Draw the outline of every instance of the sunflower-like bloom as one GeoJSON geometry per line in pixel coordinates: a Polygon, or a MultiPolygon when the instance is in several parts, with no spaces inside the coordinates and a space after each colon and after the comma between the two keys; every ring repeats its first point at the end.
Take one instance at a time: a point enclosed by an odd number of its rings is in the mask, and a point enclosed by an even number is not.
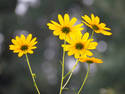
{"type": "Polygon", "coordinates": [[[106,24],[104,23],[100,23],[100,18],[98,16],[94,16],[94,14],[91,14],[91,19],[90,17],[86,15],[82,16],[83,20],[83,21],[86,25],[92,29],[97,33],[100,33],[104,35],[108,35],[108,36],[112,35],[112,33],[107,31],[112,30],[110,28],[106,27],[106,24]]]}
{"type": "Polygon", "coordinates": [[[60,36],[59,37],[61,40],[70,39],[71,35],[73,34],[73,35],[78,33],[82,33],[80,32],[85,28],[82,28],[83,24],[82,23],[77,25],[73,25],[76,23],[77,20],[74,16],[70,21],[70,18],[68,14],[65,14],[64,16],[64,20],[63,18],[59,13],[58,17],[59,23],[56,22],[51,20],[51,23],[46,24],[48,25],[50,30],[53,30],[53,34],[56,36],[60,36]]]}
{"type": "Polygon", "coordinates": [[[96,47],[98,43],[97,42],[93,42],[93,39],[87,39],[89,38],[89,34],[87,31],[84,35],[80,34],[79,34],[72,36],[72,39],[68,41],[67,40],[68,44],[65,45],[64,43],[62,46],[66,52],[67,50],[68,52],[68,56],[74,55],[76,57],[74,58],[79,58],[81,56],[92,56],[93,54],[90,50],[96,49],[96,47]]]}
{"type": "Polygon", "coordinates": [[[93,57],[83,57],[82,59],[82,57],[78,60],[81,62],[85,62],[89,64],[94,63],[103,63],[102,59],[100,59],[93,57]]]}
{"type": "Polygon", "coordinates": [[[14,53],[18,53],[18,57],[20,57],[25,54],[30,53],[28,54],[33,54],[33,51],[32,50],[37,48],[35,45],[37,44],[36,37],[32,39],[32,34],[30,34],[26,37],[23,35],[19,36],[21,37],[17,36],[16,37],[16,38],[11,40],[13,44],[11,45],[9,45],[9,49],[12,50],[13,50],[14,53]]]}

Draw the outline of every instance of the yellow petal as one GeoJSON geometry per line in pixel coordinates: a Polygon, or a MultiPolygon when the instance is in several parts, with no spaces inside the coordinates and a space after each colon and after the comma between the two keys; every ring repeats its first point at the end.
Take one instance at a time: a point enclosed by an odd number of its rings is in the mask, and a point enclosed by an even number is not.
{"type": "Polygon", "coordinates": [[[68,14],[66,14],[64,16],[64,20],[66,26],[68,24],[70,19],[68,14]]]}
{"type": "Polygon", "coordinates": [[[17,41],[14,39],[11,40],[13,44],[17,44],[17,41]]]}
{"type": "Polygon", "coordinates": [[[23,43],[21,42],[21,38],[18,36],[16,36],[16,40],[18,44],[19,44],[23,43]]]}
{"type": "Polygon", "coordinates": [[[22,57],[23,53],[24,52],[20,52],[18,55],[18,57],[22,57]]]}
{"type": "Polygon", "coordinates": [[[100,20],[98,16],[96,16],[94,20],[95,24],[99,24],[100,20]]]}
{"type": "Polygon", "coordinates": [[[110,28],[104,27],[104,30],[112,30],[110,28]]]}
{"type": "Polygon", "coordinates": [[[71,34],[71,40],[67,41],[70,43],[77,41],[81,41],[82,33],[80,32],[75,32],[71,34]]]}
{"type": "Polygon", "coordinates": [[[107,25],[105,23],[101,23],[100,22],[99,27],[103,28],[107,25]]]}
{"type": "Polygon", "coordinates": [[[12,50],[16,49],[15,48],[15,46],[13,45],[9,45],[9,49],[12,50]]]}
{"type": "Polygon", "coordinates": [[[17,53],[19,52],[19,50],[15,50],[12,52],[17,53]]]}
{"type": "Polygon", "coordinates": [[[96,42],[91,42],[89,45],[88,49],[96,49],[96,46],[99,44],[96,42]]]}
{"type": "Polygon", "coordinates": [[[53,34],[56,36],[58,36],[61,32],[58,30],[59,31],[55,30],[57,31],[53,31],[53,34]]]}
{"type": "Polygon", "coordinates": [[[26,41],[29,42],[30,42],[32,38],[32,34],[29,34],[27,37],[26,41]]]}
{"type": "Polygon", "coordinates": [[[107,31],[106,31],[102,30],[104,31],[99,32],[105,35],[109,35],[108,36],[112,35],[112,33],[107,31]]]}
{"type": "Polygon", "coordinates": [[[82,22],[81,24],[76,25],[72,28],[76,29],[74,28],[79,28],[83,26],[82,22]]]}
{"type": "Polygon", "coordinates": [[[51,20],[51,24],[52,23],[57,26],[60,27],[60,25],[56,22],[51,20]]]}
{"type": "Polygon", "coordinates": [[[68,56],[70,56],[74,54],[72,53],[74,52],[70,51],[68,52],[68,56]]]}
{"type": "Polygon", "coordinates": [[[64,23],[63,17],[59,14],[58,17],[58,19],[61,25],[65,24],[64,23]]]}
{"type": "Polygon", "coordinates": [[[33,54],[33,51],[31,50],[29,51],[28,52],[28,53],[33,54]]]}
{"type": "Polygon", "coordinates": [[[35,38],[33,38],[29,44],[29,45],[33,45],[32,46],[36,44],[37,44],[36,38],[37,40],[36,36],[35,38]]]}
{"type": "Polygon", "coordinates": [[[71,26],[75,24],[77,20],[77,18],[73,17],[70,22],[69,24],[71,25],[71,26]]]}
{"type": "Polygon", "coordinates": [[[58,29],[60,28],[55,25],[50,23],[46,24],[48,25],[50,30],[60,30],[58,29]]]}
{"type": "Polygon", "coordinates": [[[89,37],[89,33],[87,32],[83,35],[82,40],[83,41],[87,41],[89,37]]]}
{"type": "Polygon", "coordinates": [[[79,58],[80,54],[79,53],[75,53],[75,58],[79,58]]]}
{"type": "Polygon", "coordinates": [[[95,16],[94,18],[94,14],[91,14],[91,17],[93,23],[95,16]]]}
{"type": "Polygon", "coordinates": [[[21,35],[21,39],[24,43],[25,39],[25,37],[22,33],[21,35]]]}
{"type": "Polygon", "coordinates": [[[62,32],[59,36],[59,37],[61,40],[65,39],[66,35],[63,33],[62,32]]]}
{"type": "Polygon", "coordinates": [[[34,46],[32,47],[29,48],[31,49],[36,49],[38,47],[34,46]]]}
{"type": "Polygon", "coordinates": [[[63,47],[65,51],[68,51],[70,49],[70,45],[66,45],[62,44],[61,46],[63,47]]]}
{"type": "Polygon", "coordinates": [[[89,16],[85,15],[86,16],[82,16],[82,17],[87,23],[91,24],[91,20],[89,16]]]}
{"type": "Polygon", "coordinates": [[[87,56],[92,56],[93,54],[91,51],[87,50],[85,52],[87,56]]]}

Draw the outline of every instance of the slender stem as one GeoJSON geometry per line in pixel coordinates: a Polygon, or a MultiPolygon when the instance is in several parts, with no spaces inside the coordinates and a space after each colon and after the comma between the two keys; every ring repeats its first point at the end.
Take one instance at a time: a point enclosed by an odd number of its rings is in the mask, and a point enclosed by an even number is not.
{"type": "Polygon", "coordinates": [[[79,61],[80,60],[77,60],[71,71],[71,72],[65,84],[64,84],[62,89],[64,89],[66,85],[67,85],[70,80],[72,76],[72,74],[77,65],[79,61]]]}
{"type": "MultiPolygon", "coordinates": [[[[64,64],[65,52],[64,47],[63,49],[63,56],[62,69],[62,76],[61,80],[60,93],[58,94],[62,94],[62,89],[64,78],[64,64]]],[[[64,39],[64,45],[65,47],[66,42],[64,39]]]]}
{"type": "Polygon", "coordinates": [[[38,93],[39,94],[40,94],[40,92],[37,85],[35,80],[35,76],[33,72],[32,71],[29,61],[27,54],[25,54],[26,56],[27,63],[30,71],[30,75],[31,74],[34,85],[38,93]]]}
{"type": "MultiPolygon", "coordinates": [[[[69,75],[71,74],[73,69],[69,71],[64,77],[64,79],[69,75]]],[[[76,64],[72,67],[75,68],[77,64],[76,64]]]]}
{"type": "Polygon", "coordinates": [[[71,71],[69,71],[64,77],[64,80],[69,74],[70,76],[71,71]]]}
{"type": "Polygon", "coordinates": [[[85,84],[85,83],[87,80],[90,69],[90,64],[88,64],[88,68],[85,79],[84,80],[77,94],[80,94],[81,90],[82,92],[83,87],[85,84]]]}
{"type": "Polygon", "coordinates": [[[92,31],[91,39],[92,39],[94,35],[94,31],[92,31]]]}

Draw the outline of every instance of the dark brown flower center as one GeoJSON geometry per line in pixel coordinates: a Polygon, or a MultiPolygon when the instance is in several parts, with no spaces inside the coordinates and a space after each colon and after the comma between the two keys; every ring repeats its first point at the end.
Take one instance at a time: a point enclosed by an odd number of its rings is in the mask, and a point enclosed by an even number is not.
{"type": "Polygon", "coordinates": [[[22,51],[24,51],[28,49],[28,46],[27,45],[23,45],[21,48],[22,51]]]}
{"type": "Polygon", "coordinates": [[[77,43],[76,45],[76,49],[80,50],[84,48],[84,45],[81,43],[77,43]]]}
{"type": "Polygon", "coordinates": [[[63,27],[62,30],[62,32],[67,34],[68,33],[70,32],[70,28],[68,27],[63,27]]]}
{"type": "Polygon", "coordinates": [[[99,30],[99,27],[97,25],[93,25],[92,28],[95,30],[99,30]]]}
{"type": "Polygon", "coordinates": [[[89,61],[85,61],[90,64],[94,62],[90,60],[87,60],[89,61]]]}

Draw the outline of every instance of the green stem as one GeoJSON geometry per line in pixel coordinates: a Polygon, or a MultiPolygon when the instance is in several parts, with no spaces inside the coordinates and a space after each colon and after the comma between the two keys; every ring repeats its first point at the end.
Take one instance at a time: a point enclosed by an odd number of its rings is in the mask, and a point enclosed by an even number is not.
{"type": "Polygon", "coordinates": [[[31,74],[34,85],[38,93],[39,94],[40,94],[40,92],[37,85],[35,80],[35,76],[33,72],[32,71],[29,61],[27,54],[25,54],[26,56],[27,63],[30,71],[30,75],[31,74]]]}
{"type": "Polygon", "coordinates": [[[78,60],[77,60],[71,71],[71,72],[66,82],[63,86],[62,89],[64,89],[66,85],[67,85],[70,80],[72,76],[72,74],[78,63],[78,60]]]}
{"type": "Polygon", "coordinates": [[[91,39],[92,39],[94,35],[94,31],[92,31],[91,39]]]}
{"type": "MultiPolygon", "coordinates": [[[[64,78],[64,64],[65,52],[64,47],[63,49],[63,56],[62,69],[62,76],[61,80],[60,93],[58,94],[62,94],[62,89],[64,78]]],[[[64,45],[65,47],[66,42],[64,39],[64,45]]]]}
{"type": "MultiPolygon", "coordinates": [[[[72,70],[70,70],[64,77],[64,79],[69,75],[71,74],[72,70]]],[[[76,67],[77,64],[76,64],[72,67],[76,67]]]]}
{"type": "Polygon", "coordinates": [[[70,76],[71,71],[69,71],[64,77],[64,80],[69,74],[70,76]]]}
{"type": "Polygon", "coordinates": [[[85,84],[85,83],[87,80],[90,69],[90,64],[88,64],[88,68],[86,76],[82,84],[82,85],[77,94],[80,94],[81,90],[82,92],[83,87],[85,84]]]}

